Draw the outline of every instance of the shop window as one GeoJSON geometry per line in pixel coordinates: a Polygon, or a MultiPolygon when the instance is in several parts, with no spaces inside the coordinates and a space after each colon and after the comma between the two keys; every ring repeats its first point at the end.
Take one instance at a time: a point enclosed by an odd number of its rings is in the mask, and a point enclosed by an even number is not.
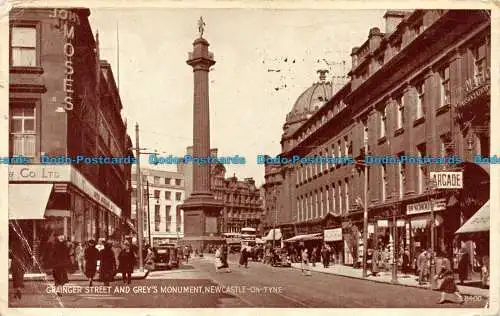
{"type": "Polygon", "coordinates": [[[10,148],[11,156],[16,156],[35,157],[36,153],[36,113],[34,104],[20,104],[14,103],[10,105],[10,148]]]}
{"type": "Polygon", "coordinates": [[[37,67],[37,31],[35,26],[30,27],[26,27],[12,27],[11,32],[11,66],[18,67],[37,67]]]}

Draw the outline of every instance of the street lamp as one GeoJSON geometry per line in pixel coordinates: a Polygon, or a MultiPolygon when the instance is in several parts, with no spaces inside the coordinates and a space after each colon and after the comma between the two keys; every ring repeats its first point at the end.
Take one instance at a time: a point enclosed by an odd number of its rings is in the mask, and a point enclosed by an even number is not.
{"type": "Polygon", "coordinates": [[[435,219],[434,206],[434,196],[433,198],[435,182],[429,177],[428,185],[429,183],[428,190],[429,194],[431,225],[430,224],[431,236],[431,247],[430,270],[429,275],[430,281],[430,289],[435,289],[438,281],[434,279],[435,271],[435,219]]]}
{"type": "Polygon", "coordinates": [[[392,210],[393,222],[393,244],[392,273],[392,277],[391,281],[394,285],[398,283],[397,272],[397,257],[398,253],[397,252],[398,246],[397,242],[398,240],[397,223],[396,214],[398,210],[399,206],[399,202],[396,202],[393,206],[392,210]]]}
{"type": "Polygon", "coordinates": [[[356,167],[363,170],[364,176],[364,202],[360,203],[363,208],[363,254],[362,271],[362,275],[364,279],[368,276],[367,269],[367,253],[368,249],[367,245],[368,241],[368,177],[369,167],[366,163],[360,162],[356,162],[356,167]]]}

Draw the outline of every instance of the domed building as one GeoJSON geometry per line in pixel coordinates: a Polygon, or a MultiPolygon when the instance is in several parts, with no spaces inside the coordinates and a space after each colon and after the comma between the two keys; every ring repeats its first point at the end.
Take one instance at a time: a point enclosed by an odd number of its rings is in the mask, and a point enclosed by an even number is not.
{"type": "Polygon", "coordinates": [[[319,81],[315,83],[307,89],[299,96],[290,112],[287,114],[285,123],[283,127],[283,134],[281,140],[282,152],[285,152],[295,145],[291,135],[305,122],[322,106],[332,97],[332,84],[330,81],[326,81],[326,75],[329,70],[318,70],[319,76],[319,81]]]}

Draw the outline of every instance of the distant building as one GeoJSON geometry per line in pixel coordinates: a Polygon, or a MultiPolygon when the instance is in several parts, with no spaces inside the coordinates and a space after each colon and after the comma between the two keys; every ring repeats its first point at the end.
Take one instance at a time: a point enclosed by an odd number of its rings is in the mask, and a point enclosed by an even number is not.
{"type": "MultiPolygon", "coordinates": [[[[156,246],[160,243],[174,241],[184,236],[184,216],[182,211],[176,207],[184,202],[185,196],[185,182],[183,173],[153,169],[141,168],[144,202],[144,227],[143,231],[145,240],[149,243],[149,232],[151,236],[152,245],[156,246]],[[149,183],[149,193],[147,188],[149,183]]],[[[137,210],[136,209],[137,189],[135,168],[133,168],[132,181],[132,215],[133,221],[136,227],[137,210]]]]}

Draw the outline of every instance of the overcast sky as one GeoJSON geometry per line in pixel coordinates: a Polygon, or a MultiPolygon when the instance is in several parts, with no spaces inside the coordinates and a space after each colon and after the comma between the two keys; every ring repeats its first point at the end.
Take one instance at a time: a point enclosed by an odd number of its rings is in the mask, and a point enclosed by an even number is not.
{"type": "Polygon", "coordinates": [[[264,167],[256,164],[256,156],[260,154],[277,155],[280,151],[280,138],[285,117],[300,94],[318,80],[317,69],[330,68],[333,75],[345,75],[350,65],[350,54],[352,47],[359,46],[366,40],[370,27],[378,27],[384,32],[383,10],[273,10],[251,9],[133,9],[92,9],[90,19],[94,33],[99,30],[101,49],[101,58],[109,61],[117,78],[117,38],[119,38],[119,86],[125,115],[129,124],[129,134],[135,142],[134,124],[139,122],[141,147],[159,151],[164,155],[184,155],[186,147],[192,144],[193,89],[193,77],[192,68],[186,64],[188,52],[192,50],[192,43],[198,36],[197,20],[202,15],[206,24],[204,36],[209,42],[216,61],[214,69],[210,74],[211,148],[219,148],[219,156],[239,155],[246,158],[246,165],[227,165],[227,177],[235,173],[238,178],[253,177],[259,185],[263,183],[264,167]],[[346,67],[342,67],[342,61],[346,62],[346,67]]]}

